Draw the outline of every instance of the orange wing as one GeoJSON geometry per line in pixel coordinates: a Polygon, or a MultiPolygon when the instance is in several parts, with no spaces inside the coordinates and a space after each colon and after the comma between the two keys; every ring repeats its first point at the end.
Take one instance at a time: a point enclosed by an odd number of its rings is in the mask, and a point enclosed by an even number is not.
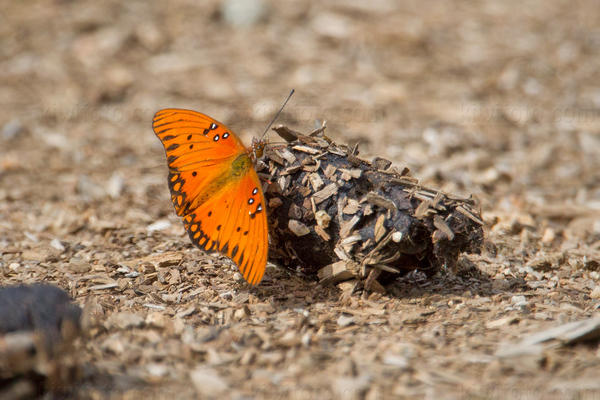
{"type": "Polygon", "coordinates": [[[193,243],[207,251],[218,251],[232,259],[238,266],[245,279],[252,284],[260,283],[265,270],[268,248],[268,231],[264,197],[260,182],[246,149],[236,135],[221,123],[203,114],[188,110],[167,109],[157,112],[154,118],[153,129],[165,148],[169,169],[169,185],[172,201],[178,215],[183,217],[184,225],[193,243]]]}

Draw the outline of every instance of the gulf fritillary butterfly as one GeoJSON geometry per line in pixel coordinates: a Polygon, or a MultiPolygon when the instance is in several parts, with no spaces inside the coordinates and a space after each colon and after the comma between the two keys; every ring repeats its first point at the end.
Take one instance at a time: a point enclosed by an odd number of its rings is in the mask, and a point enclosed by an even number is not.
{"type": "Polygon", "coordinates": [[[206,115],[194,111],[181,109],[164,109],[157,112],[153,119],[153,130],[164,146],[169,170],[168,182],[175,211],[183,220],[184,226],[192,242],[206,251],[218,251],[234,261],[247,282],[253,285],[260,283],[265,270],[268,250],[268,230],[265,206],[265,200],[260,181],[252,163],[261,155],[265,145],[263,141],[253,141],[251,148],[246,148],[235,134],[223,124],[206,115]]]}

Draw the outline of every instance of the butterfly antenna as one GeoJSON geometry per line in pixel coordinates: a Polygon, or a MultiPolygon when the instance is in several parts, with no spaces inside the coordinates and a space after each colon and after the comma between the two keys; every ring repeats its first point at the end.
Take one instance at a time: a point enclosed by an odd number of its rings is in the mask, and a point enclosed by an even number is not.
{"type": "Polygon", "coordinates": [[[292,89],[284,102],[279,110],[271,121],[268,125],[265,130],[261,136],[261,140],[264,137],[272,125],[277,119],[283,110],[285,106],[295,91],[295,89],[292,89]]]}

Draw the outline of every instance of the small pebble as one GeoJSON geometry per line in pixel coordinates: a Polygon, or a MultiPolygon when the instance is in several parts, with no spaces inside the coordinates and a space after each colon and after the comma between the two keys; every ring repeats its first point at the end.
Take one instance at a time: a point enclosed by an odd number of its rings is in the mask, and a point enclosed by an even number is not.
{"type": "Polygon", "coordinates": [[[546,244],[550,244],[555,240],[556,236],[554,229],[547,227],[549,228],[546,228],[541,239],[542,243],[546,244]]]}
{"type": "Polygon", "coordinates": [[[125,186],[124,179],[119,173],[114,173],[110,178],[106,184],[105,189],[109,196],[113,199],[119,198],[122,193],[124,186],[125,186]]]}
{"type": "Polygon", "coordinates": [[[350,316],[347,316],[343,314],[339,316],[337,320],[337,323],[339,327],[344,327],[354,324],[354,317],[350,316]]]}
{"type": "Polygon", "coordinates": [[[104,198],[107,194],[104,188],[91,180],[88,176],[84,175],[80,175],[77,182],[76,187],[76,192],[89,200],[100,200],[104,198]]]}
{"type": "Polygon", "coordinates": [[[61,241],[55,238],[50,242],[50,246],[57,250],[61,252],[65,252],[65,248],[61,241]]]}
{"type": "Polygon", "coordinates": [[[398,243],[402,241],[403,236],[402,232],[399,232],[397,231],[392,234],[392,241],[395,241],[393,242],[398,243]]]}
{"type": "Polygon", "coordinates": [[[155,231],[159,231],[164,230],[170,227],[171,223],[167,220],[159,220],[147,226],[146,230],[147,228],[148,233],[151,233],[155,231]]]}
{"type": "Polygon", "coordinates": [[[229,385],[213,368],[198,367],[190,372],[190,378],[196,389],[200,397],[210,397],[222,395],[229,389],[229,385]]]}
{"type": "Polygon", "coordinates": [[[384,355],[382,360],[383,364],[392,366],[403,369],[407,368],[409,365],[409,363],[406,357],[400,355],[392,354],[386,354],[388,355],[384,355]]]}
{"type": "Polygon", "coordinates": [[[524,303],[522,302],[527,303],[526,297],[522,295],[516,295],[511,297],[511,303],[513,304],[524,303]]]}
{"type": "Polygon", "coordinates": [[[151,312],[146,318],[145,323],[149,326],[162,329],[166,326],[167,321],[167,317],[163,313],[159,312],[151,312]]]}
{"type": "Polygon", "coordinates": [[[224,0],[221,6],[221,11],[224,21],[235,27],[248,27],[257,24],[266,13],[267,9],[265,3],[261,0],[224,0]]]}
{"type": "Polygon", "coordinates": [[[149,374],[154,377],[163,377],[168,375],[169,371],[169,367],[163,364],[153,363],[146,365],[146,368],[149,374]]]}
{"type": "Polygon", "coordinates": [[[8,122],[3,126],[2,131],[2,138],[5,140],[9,140],[13,139],[23,132],[24,130],[23,126],[19,120],[13,119],[8,122]]]}
{"type": "Polygon", "coordinates": [[[118,312],[112,314],[107,320],[104,325],[105,325],[106,329],[111,329],[115,328],[120,329],[128,329],[132,328],[141,327],[144,323],[144,318],[140,315],[129,312],[118,312]]]}
{"type": "Polygon", "coordinates": [[[312,336],[311,332],[307,332],[302,336],[301,341],[301,342],[304,347],[308,347],[309,346],[311,342],[312,336]]]}

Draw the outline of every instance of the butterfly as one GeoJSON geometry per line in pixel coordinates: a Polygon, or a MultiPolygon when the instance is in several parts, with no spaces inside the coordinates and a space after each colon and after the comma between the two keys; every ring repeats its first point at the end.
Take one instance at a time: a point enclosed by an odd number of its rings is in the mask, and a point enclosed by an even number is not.
{"type": "Polygon", "coordinates": [[[204,114],[189,110],[172,108],[158,111],[153,118],[153,130],[164,146],[169,170],[168,181],[172,202],[178,216],[182,217],[184,227],[193,243],[208,252],[217,251],[234,261],[246,281],[253,285],[259,284],[264,274],[268,252],[268,229],[265,206],[265,199],[259,178],[253,164],[262,154],[265,144],[262,140],[254,140],[250,148],[245,147],[237,135],[223,124],[204,114]]]}

